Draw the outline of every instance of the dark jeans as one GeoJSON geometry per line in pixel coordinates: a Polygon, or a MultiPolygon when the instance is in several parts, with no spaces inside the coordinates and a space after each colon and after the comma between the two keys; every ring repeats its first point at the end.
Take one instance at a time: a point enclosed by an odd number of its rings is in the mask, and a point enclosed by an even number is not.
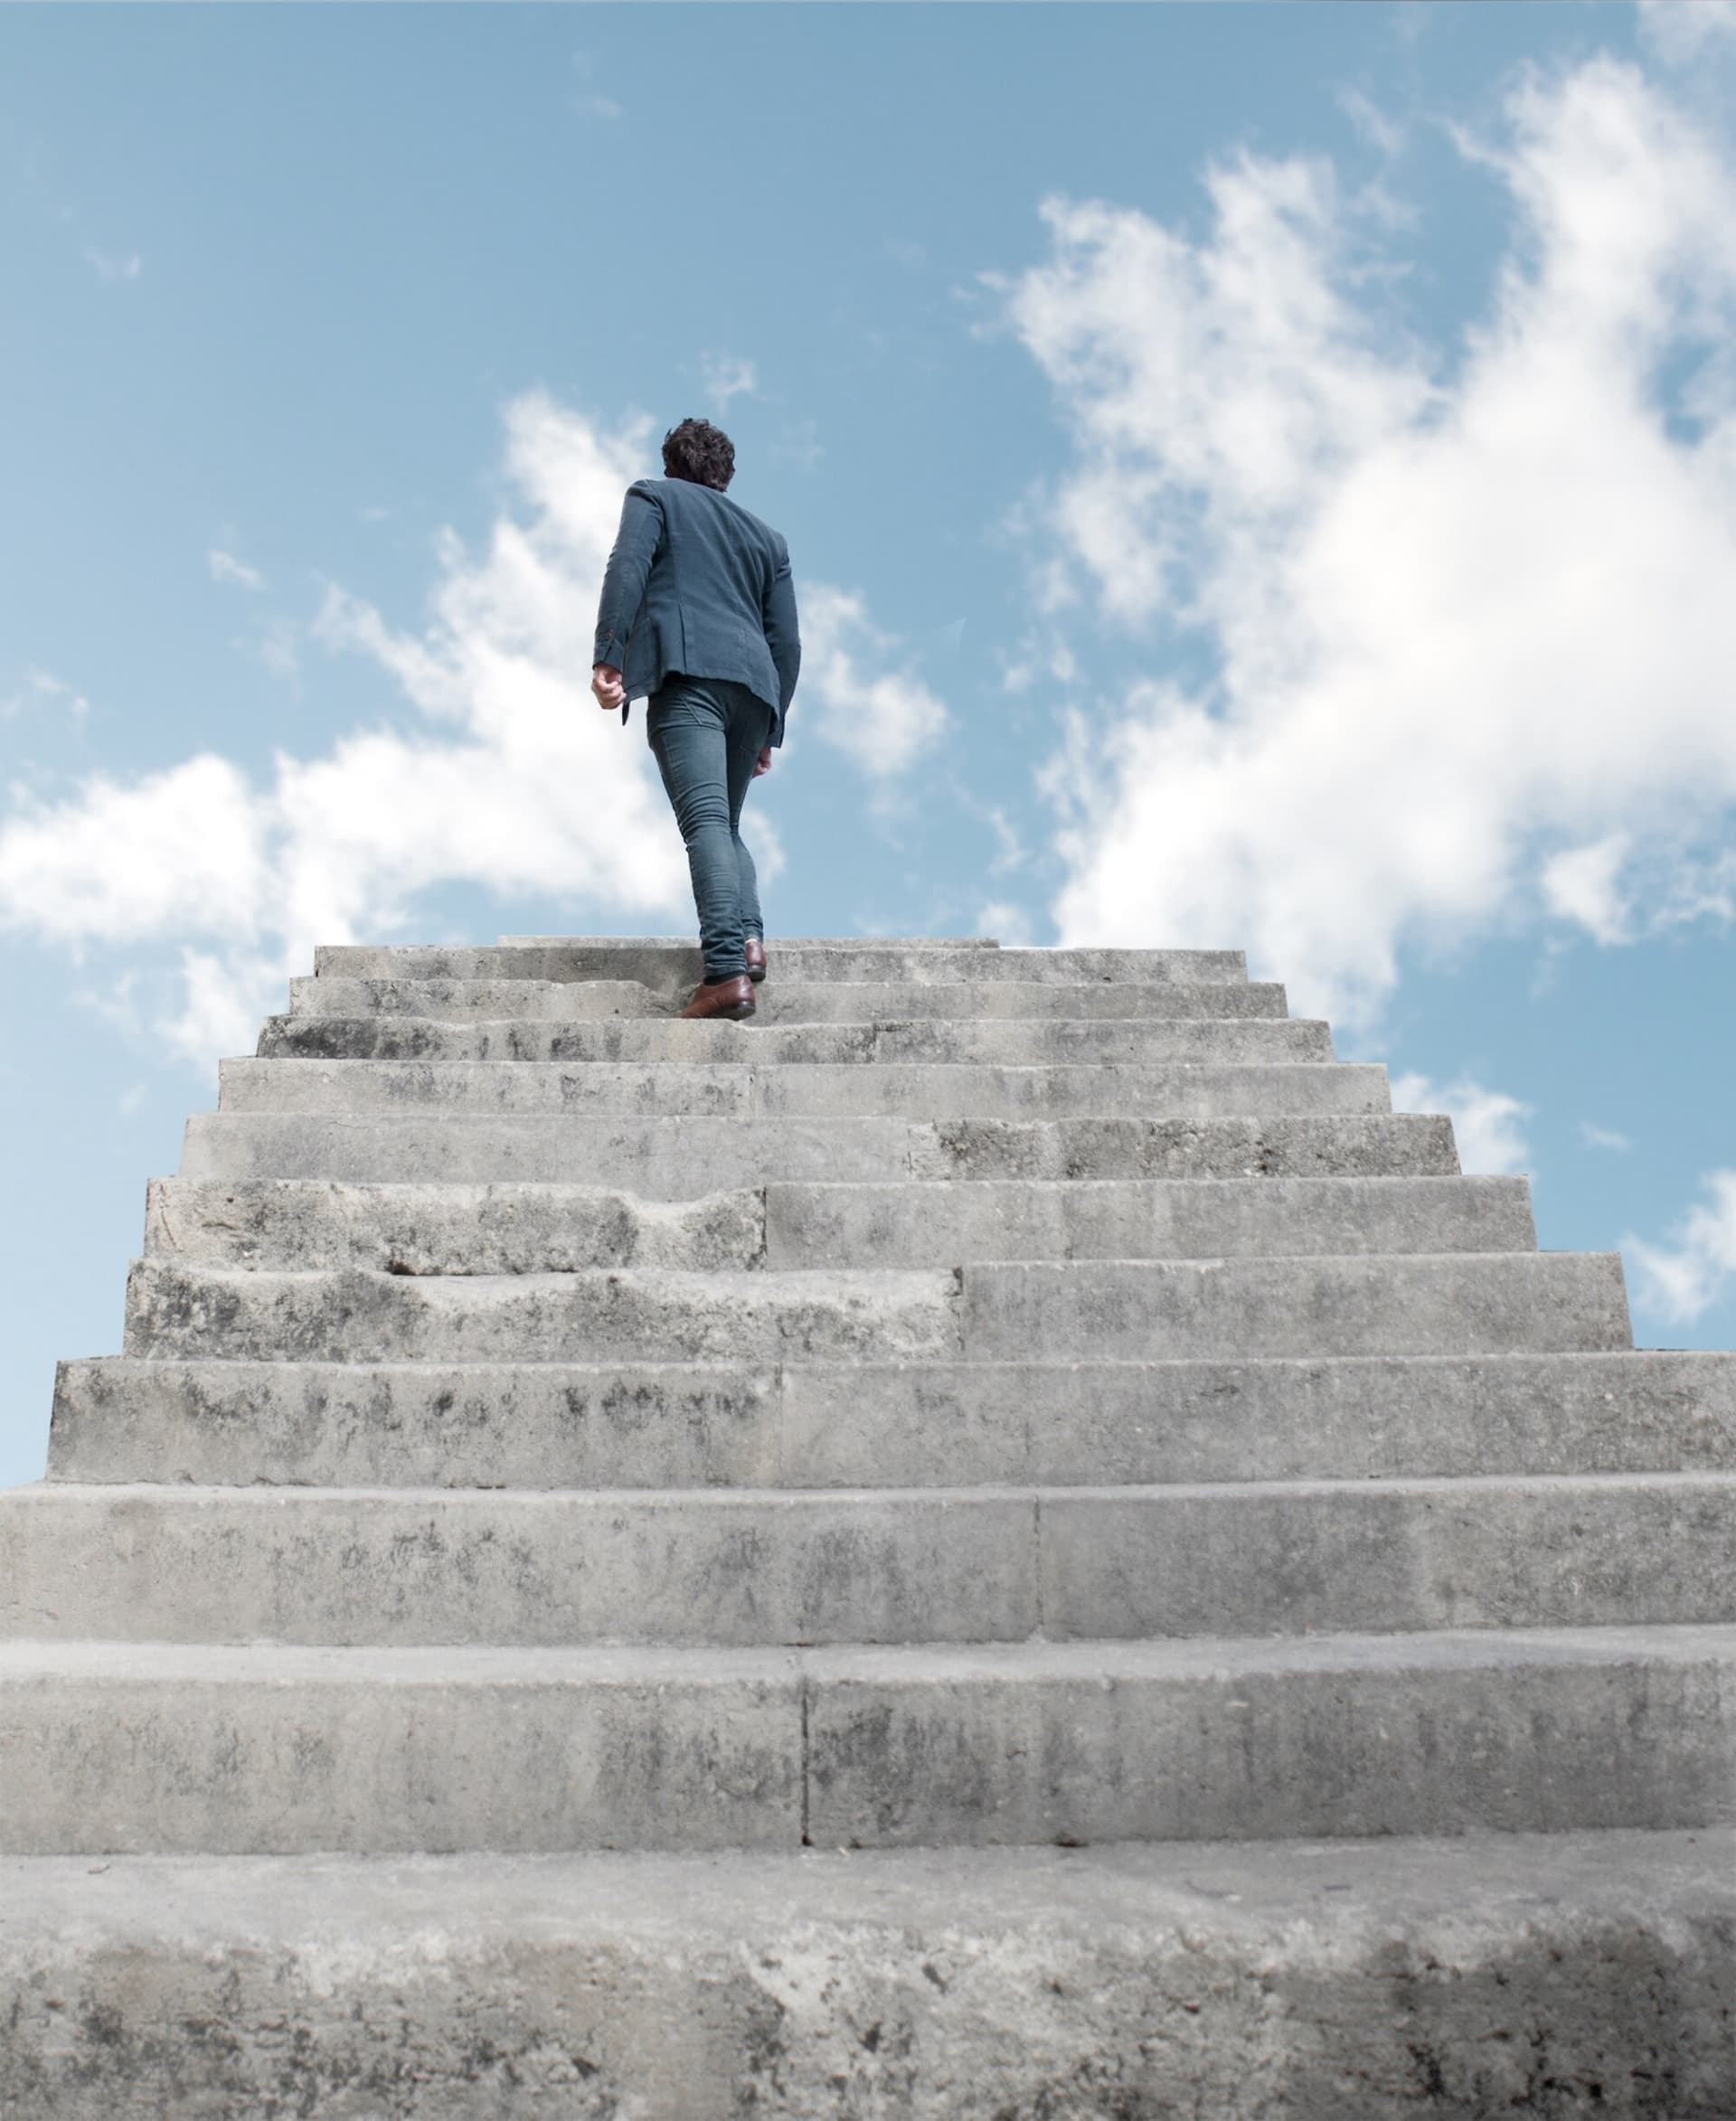
{"type": "Polygon", "coordinates": [[[744,937],[762,938],[763,927],[753,863],[740,836],[739,821],[760,750],[769,740],[774,712],[770,705],[737,681],[671,674],[647,701],[647,736],[686,847],[707,983],[744,974],[744,937]]]}

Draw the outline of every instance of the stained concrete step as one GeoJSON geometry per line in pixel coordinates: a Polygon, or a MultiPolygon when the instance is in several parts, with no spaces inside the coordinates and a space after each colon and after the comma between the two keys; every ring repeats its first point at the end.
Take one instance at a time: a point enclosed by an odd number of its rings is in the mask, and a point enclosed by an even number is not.
{"type": "MultiPolygon", "coordinates": [[[[1288,1012],[1284,987],[1277,983],[1074,983],[1023,979],[957,983],[804,982],[789,987],[771,980],[757,989],[757,1013],[749,1029],[803,1023],[933,1021],[1282,1019],[1288,1012]]],[[[568,1022],[654,1015],[673,1019],[691,991],[618,981],[352,977],[330,973],[289,982],[293,1017],[399,1015],[460,1021],[511,1019],[568,1022]]]]}
{"type": "Polygon", "coordinates": [[[960,1353],[958,1277],[951,1271],[783,1274],[633,1269],[506,1277],[420,1277],[358,1270],[304,1273],[218,1269],[151,1257],[134,1261],[127,1283],[125,1351],[148,1358],[204,1355],[263,1360],[556,1361],[622,1359],[768,1361],[797,1354],[877,1358],[956,1356],[960,1353]]]}
{"type": "Polygon", "coordinates": [[[1099,1640],[1736,1622],[1736,1475],[1725,1473],[1030,1489],[441,1491],[35,1485],[0,1495],[0,1637],[400,1645],[435,1644],[776,1645],[1099,1640]]]}
{"type": "Polygon", "coordinates": [[[401,2121],[536,2114],[665,2121],[786,2121],[1191,2116],[1219,2121],[1416,2121],[1416,2116],[1591,2112],[1619,2121],[1726,2121],[1736,2107],[1728,2000],[1736,1990],[1736,1834],[1703,1830],[1049,1849],[411,1858],[14,1858],[0,1868],[0,2109],[63,2121],[218,2121],[277,2113],[401,2121]]]}
{"type": "Polygon", "coordinates": [[[1037,1353],[1144,1360],[1158,1356],[1422,1354],[1627,1348],[1631,1337],[1619,1254],[1516,1253],[1188,1261],[1092,1261],[976,1265],[960,1270],[962,1347],[967,1355],[1005,1360],[1037,1353]]]}
{"type": "MultiPolygon", "coordinates": [[[[973,945],[817,942],[767,945],[770,979],[781,985],[847,981],[914,985],[1014,981],[1033,984],[1135,983],[1243,984],[1247,976],[1244,953],[1238,950],[983,948],[973,945]]],[[[323,946],[315,950],[316,976],[380,978],[631,980],[669,991],[690,988],[701,977],[702,963],[696,946],[604,944],[580,939],[524,946],[323,946]]]]}
{"type": "Polygon", "coordinates": [[[1122,1258],[1535,1249],[1528,1183],[1516,1178],[1440,1178],[983,1182],[976,1185],[776,1183],[675,1202],[647,1202],[618,1190],[550,1184],[346,1185],[320,1181],[150,1181],[147,1190],[145,1252],[198,1264],[326,1271],[354,1267],[399,1274],[486,1276],[639,1266],[695,1270],[837,1267],[943,1267],[992,1259],[1122,1258]]]}
{"type": "Polygon", "coordinates": [[[186,1125],[180,1174],[198,1179],[297,1178],[365,1183],[572,1183],[627,1187],[645,1199],[684,1199],[769,1181],[1024,1180],[1458,1174],[1451,1121],[1438,1116],[1366,1114],[1180,1119],[965,1120],[922,1122],[875,1117],[747,1124],[722,1118],[448,1114],[424,1108],[385,1115],[227,1113],[193,1115],[186,1125]]]}
{"type": "Polygon", "coordinates": [[[1112,1358],[1488,1353],[1627,1347],[1631,1342],[1618,1255],[1512,1253],[975,1265],[948,1272],[797,1270],[705,1274],[648,1268],[506,1277],[421,1277],[353,1269],[333,1273],[220,1269],[155,1257],[135,1260],[127,1282],[125,1353],[152,1358],[471,1362],[842,1358],[1112,1358]]]}
{"type": "Polygon", "coordinates": [[[973,1483],[1051,1484],[1736,1470],[1736,1354],[1646,1350],[1585,1353],[1116,1362],[574,1364],[282,1363],[109,1357],[61,1363],[57,1379],[48,1466],[55,1481],[312,1484],[316,1486],[909,1486],[973,1483]]]}
{"type": "Polygon", "coordinates": [[[235,1646],[16,1641],[0,1645],[0,1847],[10,1853],[556,1851],[583,1848],[970,1845],[1718,1826],[1736,1817],[1736,1627],[1461,1631],[1424,1635],[805,1650],[235,1646]]]}
{"type": "Polygon", "coordinates": [[[1334,1059],[1329,1026],[1312,1020],[1184,1018],[912,1020],[898,1023],[777,1024],[618,1016],[601,1021],[562,1022],[542,1017],[457,1022],[437,1017],[312,1014],[268,1017],[259,1042],[259,1057],[459,1062],[580,1062],[792,1064],[935,1063],[1014,1066],[1329,1062],[1334,1059]]]}
{"type": "Polygon", "coordinates": [[[1014,1260],[1187,1258],[1326,1254],[1534,1250],[1536,1242],[1527,1181],[1463,1177],[984,1182],[962,1188],[920,1182],[899,1184],[770,1184],[764,1189],[767,1268],[951,1265],[1014,1260]]]}
{"type": "Polygon", "coordinates": [[[747,1121],[884,1116],[920,1120],[964,1118],[1177,1117],[1388,1112],[1392,1106],[1383,1066],[1306,1063],[1017,1067],[890,1063],[874,1067],[605,1062],[554,1064],[242,1059],[220,1063],[220,1110],[340,1114],[414,1110],[651,1117],[709,1117],[747,1121]]]}

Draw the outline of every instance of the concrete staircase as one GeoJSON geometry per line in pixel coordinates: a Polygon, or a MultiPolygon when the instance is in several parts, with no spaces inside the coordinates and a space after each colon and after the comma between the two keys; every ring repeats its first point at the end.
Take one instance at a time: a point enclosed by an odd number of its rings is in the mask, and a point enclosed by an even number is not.
{"type": "Polygon", "coordinates": [[[180,1175],[152,1182],[120,1355],[61,1366],[48,1479],[0,1503],[0,2112],[66,2114],[1032,2116],[1736,2113],[1736,1357],[1634,1351],[1617,1258],[1539,1253],[1524,1181],[1460,1176],[1447,1120],[1392,1114],[1383,1070],[1346,1064],[1231,952],[1007,951],[984,942],[779,944],[752,1023],[674,1022],[698,957],[673,943],[518,938],[489,949],[328,948],[187,1133],[180,1175]]]}

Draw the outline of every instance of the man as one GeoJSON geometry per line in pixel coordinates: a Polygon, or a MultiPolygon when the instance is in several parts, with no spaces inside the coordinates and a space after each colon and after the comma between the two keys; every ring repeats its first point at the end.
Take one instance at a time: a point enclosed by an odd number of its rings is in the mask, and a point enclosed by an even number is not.
{"type": "Polygon", "coordinates": [[[786,539],[725,494],[735,467],[731,438],[707,421],[687,419],[667,432],[663,442],[664,480],[638,479],[628,487],[602,588],[594,646],[592,690],[602,709],[620,708],[625,724],[631,698],[647,696],[647,736],[686,847],[700,933],[703,976],[683,1016],[746,1018],[755,1012],[753,986],[767,972],[755,869],[738,829],[748,785],[770,768],[797,681],[801,645],[786,539]]]}

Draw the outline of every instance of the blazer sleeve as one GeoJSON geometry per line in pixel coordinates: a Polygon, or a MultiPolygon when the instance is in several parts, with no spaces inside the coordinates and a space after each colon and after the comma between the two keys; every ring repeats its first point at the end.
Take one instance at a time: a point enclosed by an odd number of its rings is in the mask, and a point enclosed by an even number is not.
{"type": "Polygon", "coordinates": [[[797,679],[801,657],[797,612],[787,542],[779,538],[778,561],[763,599],[762,625],[779,680],[779,725],[788,710],[797,679]]]}
{"type": "Polygon", "coordinates": [[[649,481],[639,480],[627,489],[618,533],[606,566],[593,646],[593,667],[601,663],[618,669],[624,667],[628,636],[639,612],[651,564],[660,546],[665,530],[662,504],[649,481]]]}

